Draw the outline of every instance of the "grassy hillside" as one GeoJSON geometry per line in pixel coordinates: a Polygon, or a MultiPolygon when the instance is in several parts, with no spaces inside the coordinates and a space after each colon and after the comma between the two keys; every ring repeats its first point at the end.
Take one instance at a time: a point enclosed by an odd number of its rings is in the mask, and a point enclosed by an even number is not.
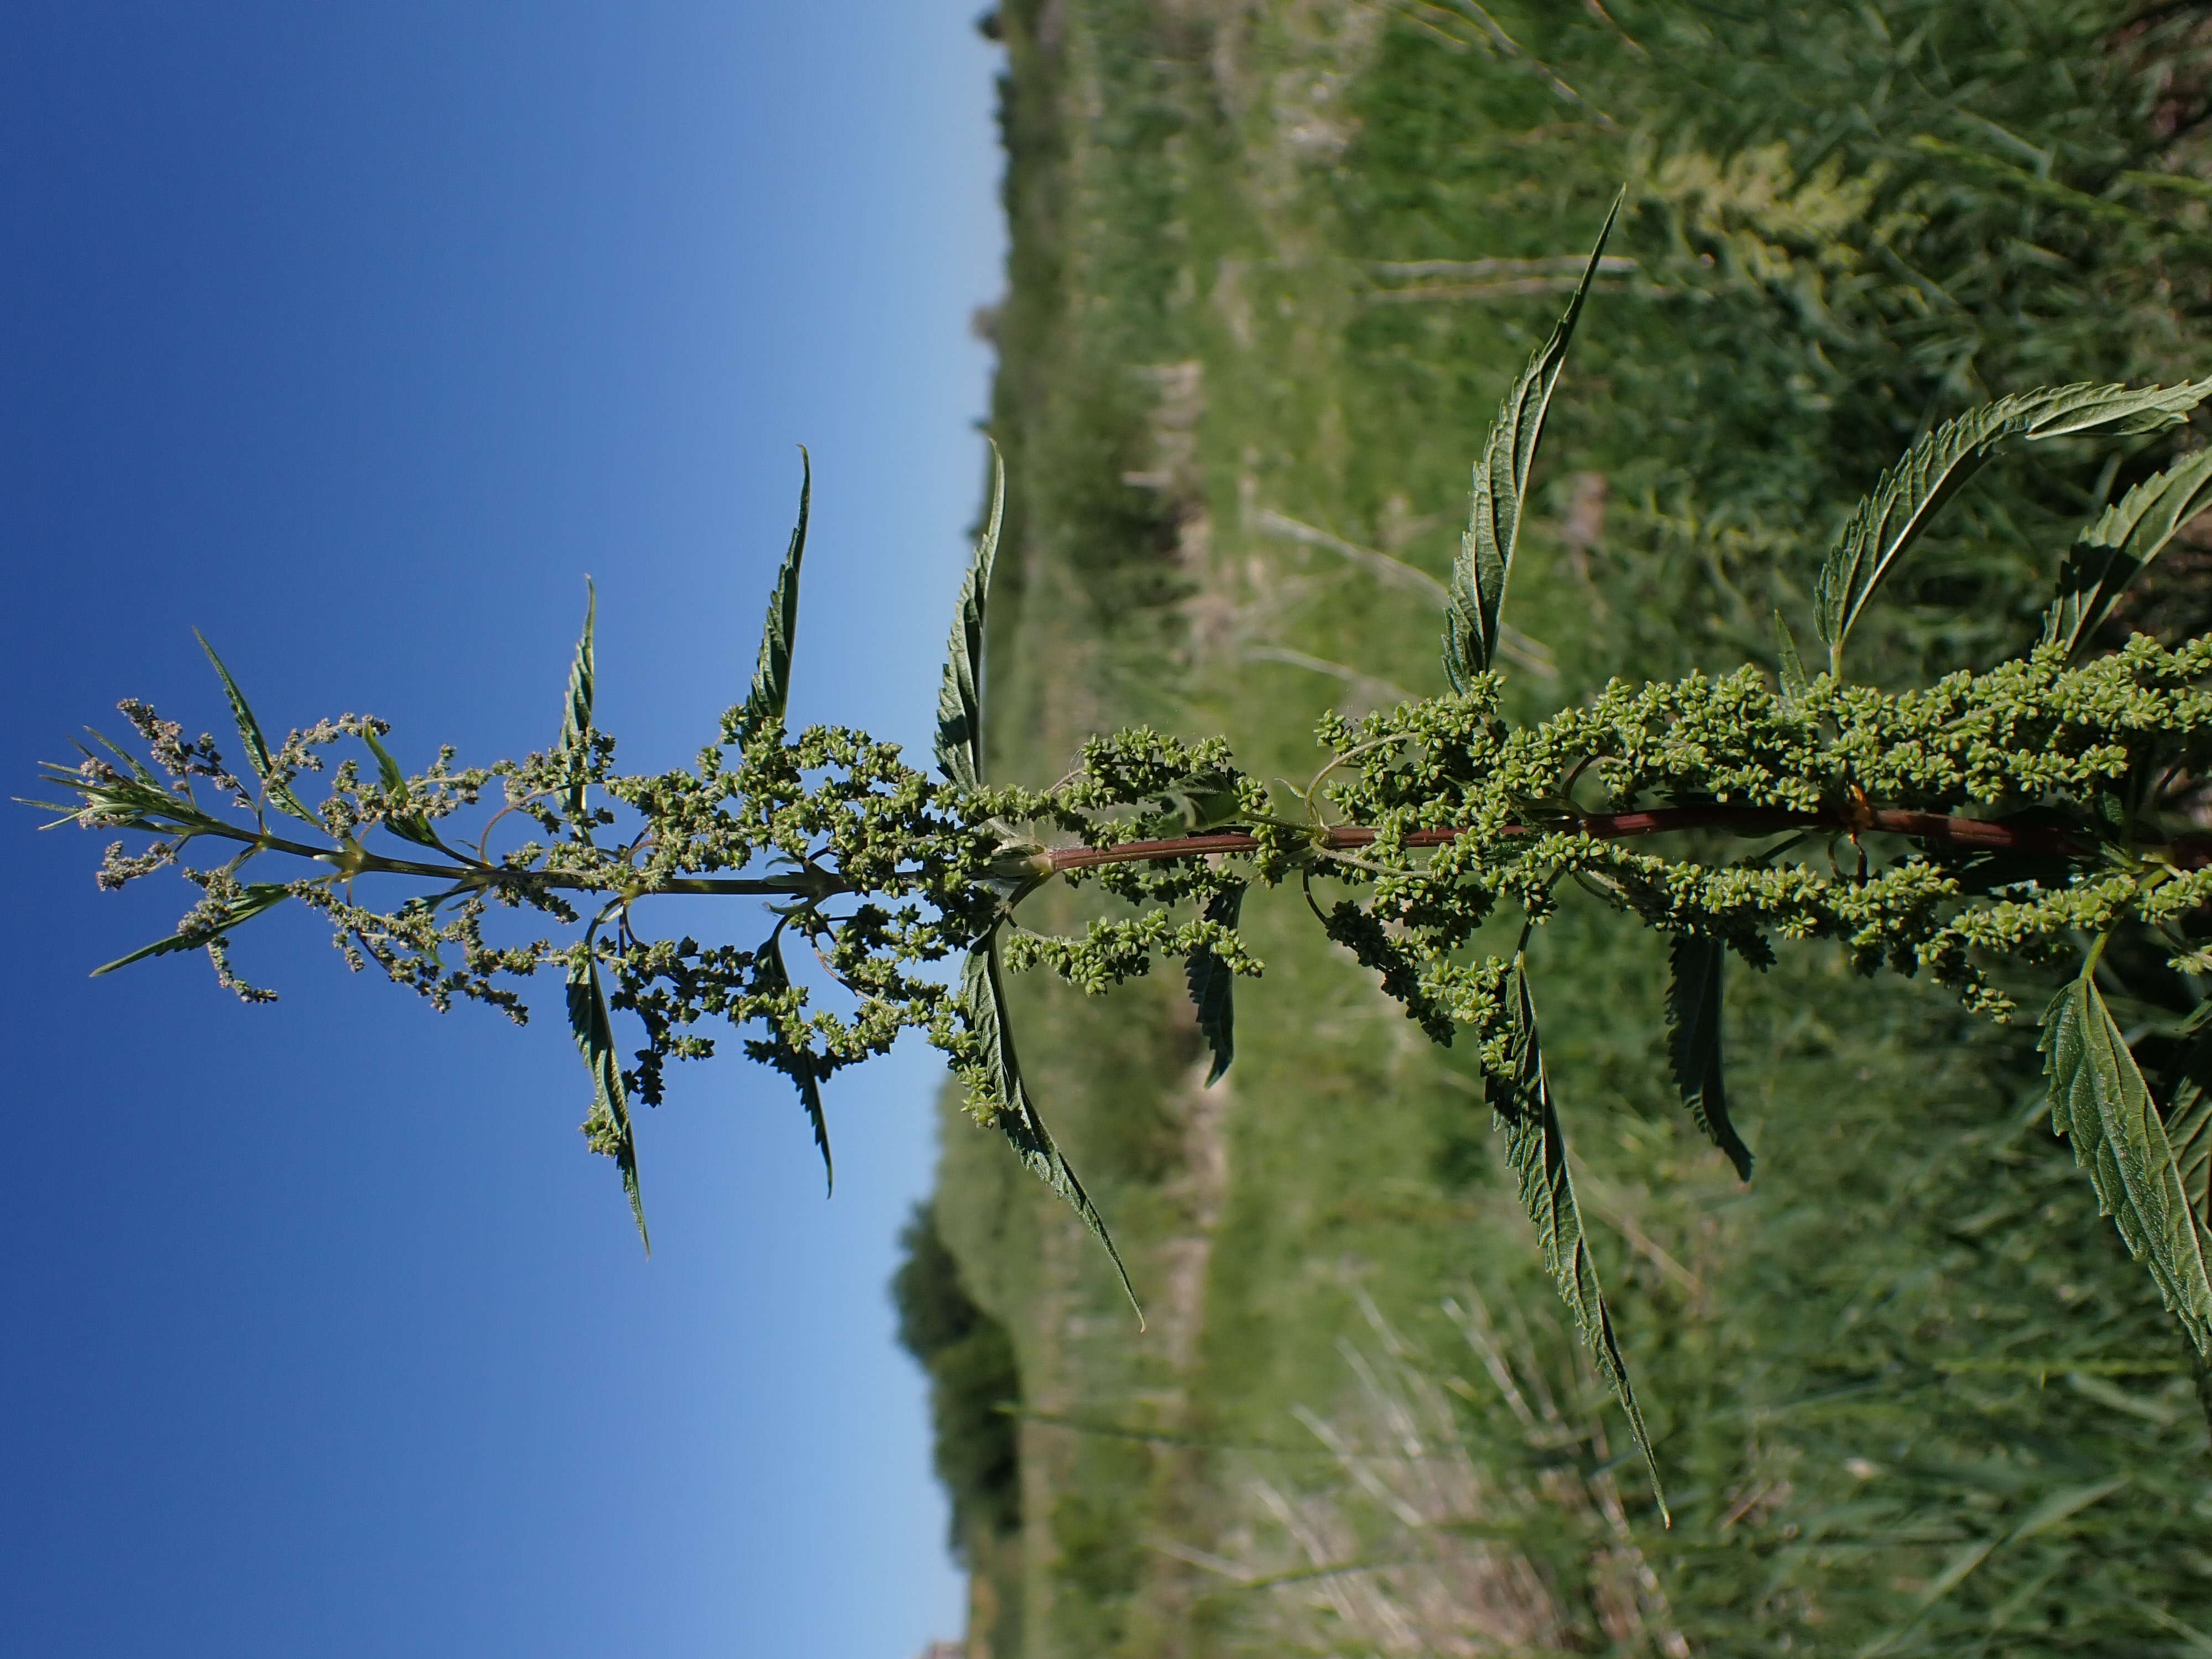
{"type": "MultiPolygon", "coordinates": [[[[1601,1261],[1665,1467],[1676,1524],[1661,1530],[1619,1421],[1562,1333],[1465,1055],[1432,1048],[1281,892],[1247,908],[1268,974],[1239,995],[1237,1069],[1210,1091],[1180,984],[1150,983],[1097,1000],[1018,986],[1024,1052],[1043,1109],[1115,1229],[1147,1309],[1140,1334],[1101,1254],[1006,1153],[947,1106],[940,1186],[902,1295],[939,1380],[940,1453],[975,1583],[976,1655],[2212,1651],[2212,1466],[2179,1345],[2043,1120],[2032,1031],[1994,1031],[1899,983],[1865,984],[1818,951],[1730,988],[1734,1091],[1760,1167],[1745,1189],[1670,1102],[1654,946],[1590,906],[1546,930],[1546,1033],[1601,1261]],[[988,1408],[1018,1386],[1012,1439],[988,1408]]],[[[1528,714],[1603,682],[1769,659],[1777,607],[1806,635],[1811,571],[1851,501],[1926,422],[1995,394],[2057,380],[2175,378],[2210,367],[2198,9],[1994,0],[1764,5],[1011,0],[1000,13],[1012,251],[993,425],[1010,464],[1010,525],[992,639],[994,775],[1049,781],[1087,732],[1134,721],[1231,736],[1251,770],[1299,781],[1314,771],[1313,715],[1441,690],[1434,597],[1464,519],[1468,469],[1503,388],[1546,331],[1616,188],[1628,204],[1562,391],[1508,616],[1525,636],[1512,679],[1528,714]]],[[[1985,660],[2027,640],[2072,520],[2155,459],[2152,449],[2110,476],[2082,456],[1998,470],[1945,520],[1868,650],[1893,678],[1985,660]]],[[[2203,628],[2201,557],[2136,607],[2147,626],[2203,628]]]]}

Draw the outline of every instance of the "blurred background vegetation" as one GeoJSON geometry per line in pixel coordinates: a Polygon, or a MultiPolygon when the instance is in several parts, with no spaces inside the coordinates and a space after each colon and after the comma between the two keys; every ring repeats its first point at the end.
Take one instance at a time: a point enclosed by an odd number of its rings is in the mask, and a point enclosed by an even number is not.
{"type": "MultiPolygon", "coordinates": [[[[2212,1653],[2212,1464],[2181,1341],[2045,1121],[2033,1030],[1979,1026],[1931,989],[1856,981],[1824,950],[1730,984],[1731,1092],[1759,1166],[1747,1188],[1683,1120],[1667,1082],[1656,942],[1572,907],[1540,937],[1546,1038],[1601,1261],[1667,1474],[1676,1524],[1661,1529],[1620,1419],[1562,1331],[1466,1055],[1431,1047],[1282,893],[1246,908],[1268,975],[1240,994],[1237,1068],[1210,1091],[1180,983],[1145,984],[1102,1000],[1018,985],[1031,1085],[1120,1240],[1151,1319],[1141,1334],[1080,1224],[947,1101],[940,1178],[896,1287],[907,1341],[934,1379],[939,1462],[972,1582],[971,1655],[2212,1653]]],[[[1560,392],[1507,617],[1527,637],[1512,695],[1534,714],[1604,683],[1771,661],[1777,609],[1808,640],[1811,576],[1850,506],[1919,431],[1969,404],[2051,381],[2177,379],[2212,371],[2212,5],[2054,0],[1009,0],[983,22],[1004,44],[1009,289],[976,322],[1000,352],[993,428],[1009,461],[1009,529],[994,611],[994,776],[1049,782],[1087,732],[1136,721],[1230,738],[1261,775],[1310,774],[1314,714],[1441,690],[1436,597],[1464,520],[1468,469],[1504,388],[1553,320],[1616,189],[1628,202],[1560,392]]],[[[2171,434],[2112,470],[2067,455],[1995,468],[1947,517],[1855,651],[1887,684],[1993,660],[2027,644],[2074,522],[2172,452],[2171,434]]],[[[2179,549],[2120,620],[2173,638],[2212,627],[2212,549],[2179,549]]]]}

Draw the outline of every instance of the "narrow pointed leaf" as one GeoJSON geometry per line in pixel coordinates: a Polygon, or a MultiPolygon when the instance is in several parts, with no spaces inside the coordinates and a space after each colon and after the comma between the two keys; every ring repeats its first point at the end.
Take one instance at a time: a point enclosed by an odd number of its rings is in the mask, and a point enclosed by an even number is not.
{"type": "Polygon", "coordinates": [[[1924,434],[1878,482],[1875,491],[1862,501],[1823,565],[1814,589],[1820,636],[1829,647],[1831,672],[1838,673],[1844,641],[1875,589],[1939,510],[1974,476],[2003,442],[2069,436],[2135,434],[2179,423],[2212,389],[2212,380],[2165,387],[2081,384],[2023,392],[1967,411],[1924,434]]]}
{"type": "MultiPolygon", "coordinates": [[[[592,726],[596,673],[595,660],[596,589],[587,578],[587,611],[572,663],[558,747],[580,769],[586,765],[592,726]]],[[[586,807],[586,787],[580,781],[570,784],[564,795],[571,825],[580,825],[586,807]]],[[[580,827],[571,833],[585,834],[580,827]]]]}
{"type": "Polygon", "coordinates": [[[2060,1489],[2031,1510],[2008,1535],[1968,1540],[1953,1553],[1942,1571],[1921,1591],[1911,1616],[1878,1638],[1857,1649],[1852,1659],[1874,1659],[1892,1650],[1918,1628],[1929,1613],[1982,1566],[1991,1555],[2057,1527],[2077,1513],[2128,1486],[2130,1478],[2124,1475],[2094,1483],[2060,1489]]]}
{"type": "Polygon", "coordinates": [[[1881,1637],[1857,1648],[1851,1659],[1875,1659],[1889,1652],[1916,1631],[1928,1613],[1981,1566],[2001,1540],[1987,1538],[1971,1540],[1954,1551],[1943,1568],[1923,1589],[1910,1616],[1881,1637]]]}
{"type": "MultiPolygon", "coordinates": [[[[790,1044],[780,1030],[772,1030],[769,1041],[773,1049],[769,1063],[792,1079],[807,1113],[816,1142],[824,1165],[826,1189],[834,1192],[834,1167],[818,1073],[813,1055],[790,1044]]],[[[757,954],[760,987],[771,994],[788,989],[791,982],[781,949],[780,927],[757,954]]]]}
{"type": "MultiPolygon", "coordinates": [[[[108,753],[122,762],[136,781],[158,793],[167,793],[167,786],[136,757],[106,737],[95,728],[87,727],[87,731],[108,753]]],[[[56,766],[54,769],[56,775],[62,778],[74,777],[73,771],[56,766]]],[[[88,757],[93,752],[80,742],[74,745],[88,757]]]]}
{"type": "Polygon", "coordinates": [[[802,488],[796,523],[769,603],[756,670],[747,697],[738,715],[732,739],[741,746],[760,733],[782,731],[785,723],[791,665],[796,636],[801,568],[805,553],[811,502],[811,458],[802,445],[802,488]]]}
{"type": "MultiPolygon", "coordinates": [[[[388,796],[395,801],[406,797],[406,781],[403,770],[371,728],[364,725],[360,730],[362,739],[378,763],[380,781],[388,796]]],[[[410,814],[387,818],[386,824],[396,836],[419,845],[437,848],[439,841],[428,818],[419,814],[410,814]]]]}
{"type": "Polygon", "coordinates": [[[1723,945],[1717,940],[1685,934],[1676,936],[1671,950],[1667,1010],[1671,1067],[1684,1106],[1705,1135],[1727,1156],[1742,1181],[1752,1178],[1753,1156],[1735,1129],[1728,1112],[1723,1079],[1722,1030],[1723,945]]]}
{"type": "Polygon", "coordinates": [[[588,957],[569,966],[566,993],[567,1009],[574,1037],[592,1079],[593,1097],[589,1127],[593,1131],[595,1145],[614,1158],[646,1252],[650,1255],[650,1241],[641,1198],[633,1125],[612,1032],[611,1023],[595,958],[588,957]]]}
{"type": "Polygon", "coordinates": [[[1454,691],[1465,692],[1474,676],[1491,669],[1498,653],[1500,610],[1516,551],[1528,484],[1548,409],[1576,325],[1621,204],[1618,196],[1607,216],[1582,277],[1561,319],[1504,399],[1474,471],[1469,522],[1454,566],[1447,611],[1443,665],[1454,691]]]}
{"type": "MultiPolygon", "coordinates": [[[[1212,1056],[1206,1084],[1209,1088],[1224,1075],[1233,1060],[1233,973],[1211,949],[1202,949],[1191,954],[1186,963],[1188,987],[1196,1011],[1198,1025],[1212,1056]]],[[[1241,883],[1212,896],[1204,909],[1205,919],[1233,929],[1237,924],[1245,890],[1241,883]]]]}
{"type": "Polygon", "coordinates": [[[257,781],[264,779],[273,764],[273,758],[258,720],[238,685],[209,641],[195,629],[195,635],[218,674],[228,700],[248,763],[257,781]]]}
{"type": "Polygon", "coordinates": [[[396,797],[405,793],[405,775],[396,760],[383,745],[373,729],[364,725],[361,729],[363,739],[378,764],[381,785],[388,793],[396,797]]]}
{"type": "Polygon", "coordinates": [[[595,694],[595,634],[596,587],[587,577],[587,611],[573,659],[559,743],[564,751],[579,746],[593,727],[593,708],[595,694]]]}
{"type": "Polygon", "coordinates": [[[935,750],[939,764],[948,780],[968,789],[979,787],[982,777],[981,696],[988,598],[1003,517],[1005,483],[1003,459],[994,441],[992,445],[992,501],[985,530],[978,543],[962,586],[943,672],[935,750]]]}
{"type": "MultiPolygon", "coordinates": [[[[80,796],[79,802],[27,800],[23,803],[70,815],[56,823],[68,822],[97,799],[102,812],[117,815],[110,827],[161,831],[191,814],[193,810],[170,792],[168,786],[136,757],[89,726],[87,732],[121,763],[130,775],[128,781],[101,784],[89,783],[78,769],[55,763],[40,763],[40,782],[80,796]]],[[[88,758],[94,752],[81,741],[72,744],[88,758]]]]}
{"type": "Polygon", "coordinates": [[[210,644],[195,629],[195,635],[216,670],[223,686],[247,762],[266,799],[289,815],[320,828],[320,823],[282,778],[275,776],[274,757],[259,724],[239,686],[210,644]]]}
{"type": "Polygon", "coordinates": [[[2063,1488],[2051,1495],[2023,1517],[2006,1540],[2007,1543],[2018,1543],[2050,1529],[2129,1485],[2131,1477],[2123,1474],[2096,1482],[2063,1488]]]}
{"type": "Polygon", "coordinates": [[[2053,1130],[2070,1139],[2078,1163],[2088,1170],[2102,1212],[2112,1215],[2130,1254],[2145,1262],[2167,1306],[2179,1319],[2201,1352],[2212,1352],[2212,1278],[2208,1278],[2205,1235],[2190,1205],[2172,1145],[2140,1071],[2090,974],[2086,973],[2057,994],[2045,1015],[2043,1039],[2053,1130]]]}
{"type": "Polygon", "coordinates": [[[1808,690],[1808,681],[1794,635],[1778,609],[1774,613],[1778,637],[1778,677],[1781,696],[1792,703],[1801,702],[1808,690]]]}
{"type": "Polygon", "coordinates": [[[1023,1163],[1071,1206],[1105,1248],[1141,1324],[1143,1317],[1130,1278],[1101,1216],[1053,1140],[1032,1101],[1021,1074],[1006,1011],[995,938],[972,951],[964,967],[961,993],[961,1008],[969,1028],[981,1040],[989,1091],[988,1105],[995,1112],[995,1121],[1023,1163]]]}
{"type": "Polygon", "coordinates": [[[2042,643],[2060,645],[2070,657],[2104,621],[2127,586],[2198,513],[2212,503],[2212,447],[2195,452],[2132,489],[2105,511],[2075,541],[2062,568],[2056,598],[2045,614],[2042,643]]]}
{"type": "Polygon", "coordinates": [[[1514,1007],[1509,1056],[1510,1077],[1489,1074],[1485,1080],[1496,1127],[1506,1135],[1507,1160],[1518,1179],[1520,1199],[1536,1230],[1547,1267],[1602,1375],[1628,1417],[1632,1436],[1644,1456],[1662,1517],[1668,1513],[1655,1454],[1632,1387],[1583,1228],[1571,1178],[1564,1133],[1555,1111],[1540,1044],[1535,1010],[1523,960],[1516,957],[1514,967],[1514,1007]]]}
{"type": "Polygon", "coordinates": [[[97,977],[144,960],[179,951],[199,949],[270,909],[290,896],[291,890],[287,884],[245,884],[240,896],[231,903],[220,924],[206,929],[179,933],[140,948],[92,970],[91,976],[97,977]]]}

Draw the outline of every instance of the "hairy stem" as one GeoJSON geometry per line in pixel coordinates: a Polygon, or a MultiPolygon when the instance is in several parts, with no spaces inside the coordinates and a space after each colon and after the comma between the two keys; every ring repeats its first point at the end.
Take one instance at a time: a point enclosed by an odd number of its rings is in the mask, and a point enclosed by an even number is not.
{"type": "MultiPolygon", "coordinates": [[[[1566,822],[1583,833],[1607,840],[1706,829],[1760,836],[1814,829],[1853,834],[1875,831],[1958,847],[2074,859],[2090,855],[2094,844],[2066,830],[1893,809],[1823,808],[1808,812],[1779,808],[1701,805],[1589,815],[1566,822]]],[[[444,865],[390,858],[362,850],[331,849],[228,826],[198,830],[259,848],[340,866],[347,874],[389,874],[427,878],[485,889],[507,885],[592,892],[623,890],[605,879],[514,870],[477,861],[444,865]]],[[[1051,874],[1114,865],[1165,862],[1207,855],[1249,854],[1260,850],[1261,840],[1248,832],[1222,831],[1104,846],[1052,848],[1036,856],[1051,874]]],[[[669,878],[651,892],[700,896],[826,897],[856,890],[830,872],[806,871],[787,876],[760,878],[669,878]]],[[[2212,866],[2212,838],[2191,838],[2136,848],[2139,854],[2187,870],[2212,866]]],[[[1313,844],[1332,852],[1372,846],[1378,835],[1371,827],[1346,824],[1316,830],[1313,844]]],[[[1416,848],[1443,846],[1467,832],[1460,827],[1410,830],[1402,843],[1416,848]]],[[[1509,824],[1507,835],[1541,835],[1562,825],[1509,824]]]]}
{"type": "MultiPolygon", "coordinates": [[[[192,833],[234,840],[258,849],[277,852],[337,866],[348,875],[386,874],[425,878],[483,889],[510,887],[611,893],[624,890],[616,884],[602,879],[519,870],[474,860],[458,864],[435,864],[387,857],[362,849],[321,848],[263,832],[251,833],[234,826],[195,827],[192,833]]],[[[671,878],[651,889],[651,892],[702,896],[745,896],[824,897],[855,890],[828,872],[807,871],[787,876],[761,878],[671,878]]]]}
{"type": "MultiPolygon", "coordinates": [[[[1720,830],[1755,835],[1823,828],[1847,833],[1877,831],[1960,847],[2077,859],[2089,855],[2094,846],[2081,836],[2045,826],[2020,825],[1898,810],[1824,808],[1809,812],[1776,808],[1710,805],[1587,815],[1571,823],[1583,833],[1607,840],[1692,830],[1720,830]]],[[[1213,854],[1248,854],[1259,849],[1259,839],[1243,832],[1219,832],[1095,848],[1074,847],[1050,849],[1046,855],[1054,873],[1115,864],[1166,861],[1213,854]]],[[[2185,869],[2212,865],[2212,839],[2192,838],[2136,850],[2185,869]]],[[[1377,831],[1364,826],[1340,824],[1316,831],[1315,842],[1331,851],[1372,845],[1377,831]]],[[[1408,847],[1435,847],[1452,842],[1466,831],[1457,828],[1412,830],[1402,838],[1408,847]]],[[[1514,824],[1506,834],[1547,834],[1555,825],[1514,824]]]]}

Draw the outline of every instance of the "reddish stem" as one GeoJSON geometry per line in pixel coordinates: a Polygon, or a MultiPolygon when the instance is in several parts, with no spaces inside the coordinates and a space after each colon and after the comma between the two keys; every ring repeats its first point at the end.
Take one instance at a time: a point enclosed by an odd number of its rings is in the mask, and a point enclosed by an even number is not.
{"type": "MultiPolygon", "coordinates": [[[[1891,809],[1793,811],[1790,809],[1711,805],[1583,816],[1573,827],[1606,840],[1704,828],[1770,835],[1805,829],[1826,829],[1846,833],[1874,830],[1960,847],[2075,859],[2088,857],[2094,848],[2065,830],[1891,809]]],[[[1071,847],[1051,849],[1048,854],[1054,872],[1124,863],[1167,861],[1214,854],[1248,854],[1259,850],[1260,842],[1248,832],[1219,832],[1095,848],[1071,847]]],[[[2212,865],[2212,841],[2193,839],[2136,849],[2146,854],[2161,853],[2177,867],[2190,869],[2212,865]]],[[[1369,826],[1332,826],[1321,833],[1318,844],[1333,851],[1372,845],[1377,833],[1369,826]]],[[[1461,827],[1412,830],[1402,840],[1409,847],[1436,847],[1467,833],[1461,827]]],[[[1548,826],[1517,823],[1506,827],[1508,835],[1546,834],[1548,826]]]]}

